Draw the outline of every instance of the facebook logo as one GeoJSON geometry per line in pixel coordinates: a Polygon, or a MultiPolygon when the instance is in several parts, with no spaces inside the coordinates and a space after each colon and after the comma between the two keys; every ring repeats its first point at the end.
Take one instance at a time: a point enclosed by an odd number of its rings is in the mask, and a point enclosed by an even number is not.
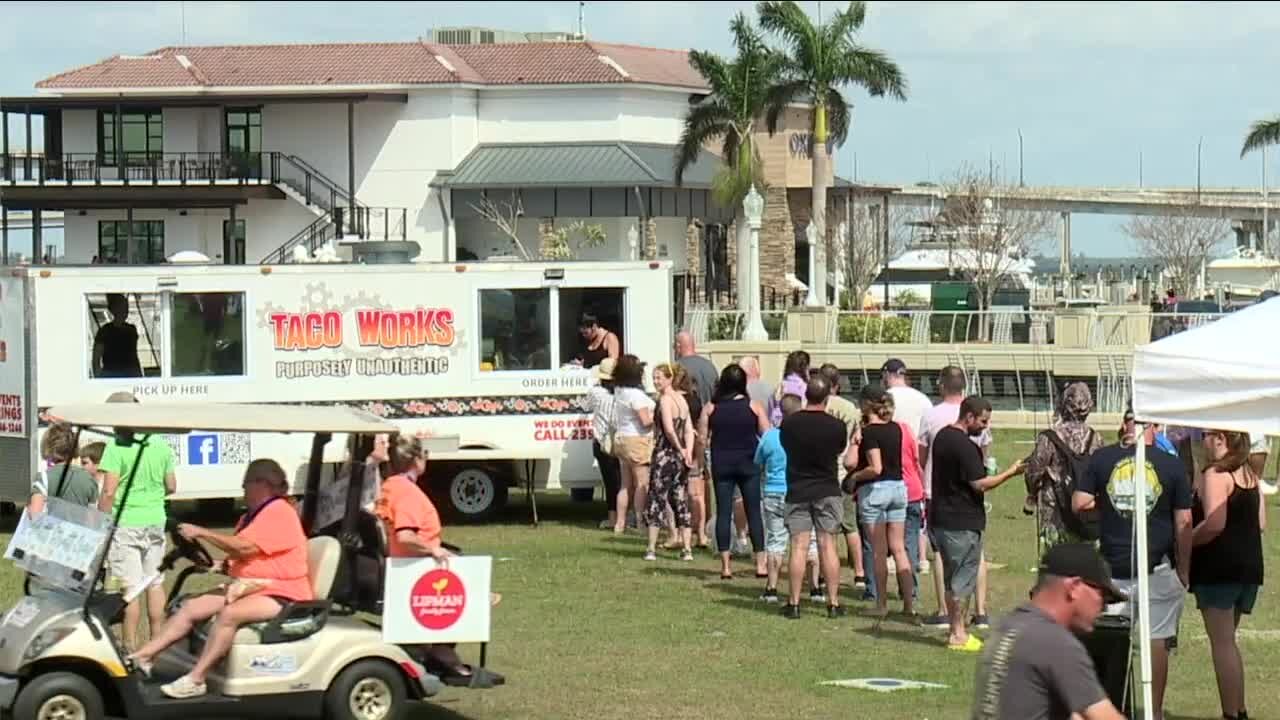
{"type": "Polygon", "coordinates": [[[219,443],[218,436],[213,434],[190,434],[188,438],[187,452],[189,465],[213,465],[219,463],[219,443]]]}

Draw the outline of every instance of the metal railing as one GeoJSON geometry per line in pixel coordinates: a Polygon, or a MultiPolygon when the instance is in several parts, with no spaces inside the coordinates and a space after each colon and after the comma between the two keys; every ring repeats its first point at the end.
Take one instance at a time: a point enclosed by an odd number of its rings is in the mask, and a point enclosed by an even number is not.
{"type": "MultiPolygon", "coordinates": [[[[733,341],[740,341],[746,324],[744,312],[703,308],[694,308],[686,311],[684,328],[692,333],[696,342],[733,341]]],[[[786,312],[778,310],[762,311],[762,322],[770,340],[787,340],[786,312]]]]}
{"type": "Polygon", "coordinates": [[[1109,346],[1131,346],[1144,344],[1216,321],[1230,313],[1179,313],[1173,312],[1151,313],[1121,313],[1100,311],[1092,318],[1088,340],[1090,347],[1109,346]]]}
{"type": "Polygon", "coordinates": [[[904,311],[841,311],[828,326],[828,341],[834,343],[944,345],[971,344],[999,345],[1006,344],[1048,345],[1052,342],[1053,313],[1045,311],[1013,310],[960,311],[908,310],[904,311]]]}
{"type": "MultiPolygon", "coordinates": [[[[846,311],[830,315],[826,329],[818,334],[830,344],[913,345],[1020,345],[1043,346],[1055,345],[1056,314],[1053,310],[997,310],[981,311],[846,311]]],[[[1215,321],[1226,313],[1097,313],[1076,328],[1084,334],[1075,340],[1062,340],[1067,346],[1100,347],[1133,347],[1215,321]]],[[[702,307],[687,309],[684,324],[701,341],[740,341],[746,315],[740,311],[702,307]]],[[[787,340],[786,310],[761,311],[766,329],[773,340],[787,340]]]]}
{"type": "Polygon", "coordinates": [[[115,155],[96,153],[71,153],[49,156],[0,155],[0,181],[12,185],[18,184],[43,186],[54,185],[177,185],[184,186],[234,182],[238,184],[264,184],[278,182],[280,153],[266,152],[162,152],[140,153],[122,153],[119,163],[115,155]]]}
{"type": "Polygon", "coordinates": [[[327,212],[263,258],[259,263],[266,265],[293,262],[295,248],[302,247],[309,256],[327,242],[345,237],[355,237],[365,241],[407,241],[407,208],[389,208],[360,206],[352,210],[341,206],[327,212]]]}

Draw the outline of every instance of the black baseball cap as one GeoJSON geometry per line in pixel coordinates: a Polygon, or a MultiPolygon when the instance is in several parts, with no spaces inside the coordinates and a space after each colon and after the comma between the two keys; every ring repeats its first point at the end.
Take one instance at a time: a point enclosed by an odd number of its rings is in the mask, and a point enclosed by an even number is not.
{"type": "Polygon", "coordinates": [[[891,374],[901,374],[906,372],[907,367],[902,360],[895,358],[891,358],[882,365],[881,372],[891,374]]]}
{"type": "Polygon", "coordinates": [[[881,402],[888,395],[887,391],[878,383],[871,383],[863,386],[860,390],[859,395],[859,401],[881,402]]]}
{"type": "Polygon", "coordinates": [[[1039,574],[1068,578],[1077,577],[1101,591],[1105,602],[1114,603],[1126,600],[1126,596],[1114,585],[1110,571],[1105,561],[1092,545],[1085,543],[1065,543],[1054,546],[1044,556],[1039,567],[1039,574]]]}

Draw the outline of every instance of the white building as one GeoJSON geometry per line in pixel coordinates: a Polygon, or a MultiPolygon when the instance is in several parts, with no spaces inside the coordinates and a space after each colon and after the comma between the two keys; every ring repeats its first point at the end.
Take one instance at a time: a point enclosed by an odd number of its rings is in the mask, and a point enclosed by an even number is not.
{"type": "MultiPolygon", "coordinates": [[[[670,258],[679,272],[687,266],[688,247],[699,253],[706,226],[728,222],[732,213],[713,207],[708,190],[717,159],[708,153],[674,186],[674,150],[691,97],[706,93],[704,81],[688,64],[686,52],[588,42],[447,45],[407,42],[389,43],[162,48],[141,56],[117,56],[44,79],[31,97],[0,98],[4,145],[0,158],[0,207],[32,215],[32,244],[39,248],[42,212],[65,212],[65,262],[159,263],[181,251],[197,251],[221,263],[288,262],[299,244],[311,250],[336,236],[415,241],[425,262],[520,253],[509,238],[476,211],[483,199],[523,210],[514,228],[528,252],[536,256],[543,235],[580,218],[604,228],[604,244],[578,252],[578,258],[626,258],[635,238],[639,257],[670,258]],[[44,136],[13,148],[8,139],[12,126],[31,128],[35,116],[44,136]]],[[[31,248],[10,248],[7,222],[1,217],[5,257],[31,248]]]]}

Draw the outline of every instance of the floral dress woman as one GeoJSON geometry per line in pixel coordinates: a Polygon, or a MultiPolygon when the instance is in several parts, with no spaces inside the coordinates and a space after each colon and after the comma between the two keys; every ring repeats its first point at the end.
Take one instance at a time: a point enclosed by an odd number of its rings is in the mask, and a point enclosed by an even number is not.
{"type": "MultiPolygon", "coordinates": [[[[658,402],[654,415],[655,441],[650,468],[649,492],[645,512],[645,521],[650,530],[650,542],[645,560],[656,560],[655,547],[657,529],[663,525],[666,506],[670,505],[683,547],[682,560],[692,560],[691,541],[691,512],[688,500],[689,462],[693,444],[683,447],[676,443],[693,438],[692,427],[683,400],[677,397],[670,404],[677,409],[669,421],[672,426],[668,432],[665,402],[658,402]]],[[[664,385],[670,382],[671,375],[662,376],[671,367],[664,365],[655,370],[655,380],[664,385]]],[[[664,392],[671,392],[667,387],[663,387],[664,392]]]]}

